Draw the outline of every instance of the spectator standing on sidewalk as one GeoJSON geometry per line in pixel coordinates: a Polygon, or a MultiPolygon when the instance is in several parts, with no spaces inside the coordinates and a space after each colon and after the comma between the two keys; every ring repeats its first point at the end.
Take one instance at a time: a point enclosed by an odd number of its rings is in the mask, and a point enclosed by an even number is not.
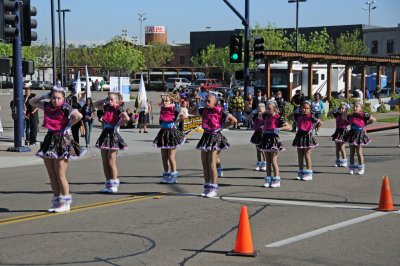
{"type": "Polygon", "coordinates": [[[244,111],[244,101],[242,97],[240,96],[240,92],[239,90],[235,90],[234,95],[229,104],[229,107],[230,111],[236,119],[237,120],[234,126],[234,128],[240,129],[240,124],[242,116],[242,112],[244,111]]]}
{"type": "Polygon", "coordinates": [[[38,109],[30,104],[29,100],[35,97],[36,95],[32,93],[31,92],[31,88],[27,87],[25,89],[24,104],[25,132],[26,134],[25,145],[35,145],[37,141],[36,139],[37,137],[39,120],[38,109]]]}

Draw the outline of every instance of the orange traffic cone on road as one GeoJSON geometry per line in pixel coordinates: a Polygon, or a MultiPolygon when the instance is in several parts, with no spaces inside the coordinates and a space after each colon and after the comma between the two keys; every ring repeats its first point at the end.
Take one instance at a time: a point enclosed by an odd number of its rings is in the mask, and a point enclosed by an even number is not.
{"type": "Polygon", "coordinates": [[[243,256],[256,257],[257,255],[256,251],[254,251],[251,232],[249,220],[248,215],[248,211],[246,206],[241,207],[240,219],[238,229],[236,242],[234,250],[226,254],[226,255],[231,256],[243,256]]]}
{"type": "Polygon", "coordinates": [[[381,189],[380,199],[379,206],[376,210],[381,211],[392,211],[396,210],[394,207],[392,198],[392,194],[390,188],[388,176],[384,176],[383,179],[381,189]]]}

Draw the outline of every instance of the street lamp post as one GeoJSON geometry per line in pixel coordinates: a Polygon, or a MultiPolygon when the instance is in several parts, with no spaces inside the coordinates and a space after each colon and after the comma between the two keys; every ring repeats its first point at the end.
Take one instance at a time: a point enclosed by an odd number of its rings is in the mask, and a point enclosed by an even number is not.
{"type": "MultiPolygon", "coordinates": [[[[62,74],[62,79],[61,77],[62,83],[62,84],[66,84],[67,71],[66,58],[66,38],[65,21],[65,12],[71,12],[71,10],[69,9],[61,9],[63,10],[59,10],[63,13],[63,49],[64,54],[63,57],[64,72],[62,74]]],[[[61,49],[61,45],[60,43],[60,47],[61,49]]]]}
{"type": "MultiPolygon", "coordinates": [[[[58,0],[58,14],[59,38],[59,43],[60,47],[59,54],[60,64],[59,62],[60,68],[60,73],[61,77],[60,82],[61,82],[61,86],[63,86],[63,64],[62,47],[62,37],[61,20],[61,2],[62,1],[58,0]]],[[[54,85],[56,85],[55,83],[54,85]]]]}
{"type": "Polygon", "coordinates": [[[299,6],[299,2],[306,2],[306,0],[289,0],[288,3],[296,3],[296,42],[295,47],[297,53],[298,50],[298,20],[299,6]]]}
{"type": "Polygon", "coordinates": [[[371,25],[370,20],[371,10],[373,10],[377,8],[378,7],[373,5],[377,2],[375,0],[373,1],[368,1],[364,4],[369,6],[361,8],[368,11],[368,25],[371,25]]]}
{"type": "Polygon", "coordinates": [[[143,21],[147,19],[145,16],[145,13],[140,13],[138,14],[139,18],[140,19],[138,19],[140,23],[140,45],[142,45],[142,25],[143,21]]]}

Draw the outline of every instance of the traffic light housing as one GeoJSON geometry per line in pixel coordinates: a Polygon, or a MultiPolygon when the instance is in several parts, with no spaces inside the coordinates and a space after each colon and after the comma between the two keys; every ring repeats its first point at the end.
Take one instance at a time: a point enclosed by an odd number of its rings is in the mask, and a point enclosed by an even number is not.
{"type": "Polygon", "coordinates": [[[264,38],[262,37],[254,37],[253,54],[254,61],[261,61],[264,57],[263,50],[264,52],[264,38]]]}
{"type": "Polygon", "coordinates": [[[22,11],[21,32],[21,37],[22,45],[25,46],[30,46],[32,41],[36,41],[37,39],[37,33],[31,29],[37,29],[37,23],[36,19],[32,18],[32,17],[36,16],[37,12],[36,7],[31,6],[30,0],[23,0],[22,5],[22,11]]]}
{"type": "Polygon", "coordinates": [[[6,42],[17,37],[19,33],[18,24],[20,20],[19,16],[17,15],[18,9],[18,2],[14,0],[0,0],[0,39],[6,42]]]}
{"type": "Polygon", "coordinates": [[[233,63],[242,63],[242,36],[240,35],[231,35],[230,40],[230,62],[233,63]]]}

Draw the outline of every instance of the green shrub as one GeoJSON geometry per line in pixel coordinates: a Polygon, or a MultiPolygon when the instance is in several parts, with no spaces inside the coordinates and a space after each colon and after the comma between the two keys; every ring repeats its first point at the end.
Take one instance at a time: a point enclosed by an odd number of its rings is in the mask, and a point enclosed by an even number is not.
{"type": "Polygon", "coordinates": [[[284,108],[284,114],[285,114],[283,118],[286,122],[290,121],[290,115],[292,114],[294,107],[294,105],[290,103],[287,103],[284,108]]]}
{"type": "Polygon", "coordinates": [[[377,112],[384,113],[390,112],[386,109],[386,107],[385,103],[381,103],[381,105],[377,108],[377,112]]]}

